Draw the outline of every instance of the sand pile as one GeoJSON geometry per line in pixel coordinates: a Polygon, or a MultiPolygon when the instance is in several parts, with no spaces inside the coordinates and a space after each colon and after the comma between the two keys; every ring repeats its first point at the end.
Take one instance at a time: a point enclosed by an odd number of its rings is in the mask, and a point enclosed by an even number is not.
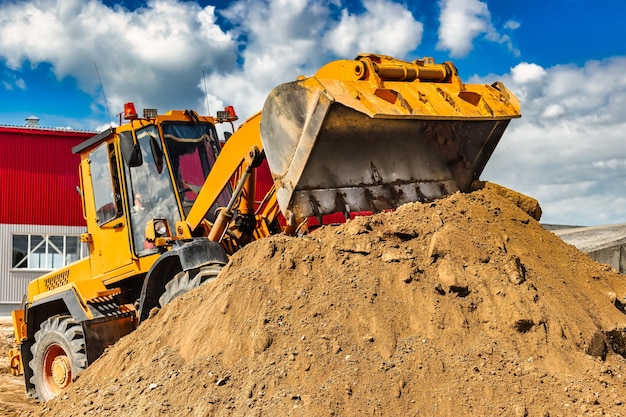
{"type": "Polygon", "coordinates": [[[624,362],[626,317],[620,302],[626,294],[626,277],[598,263],[543,228],[525,211],[489,187],[469,194],[458,194],[431,204],[408,204],[394,212],[356,219],[340,226],[324,227],[303,238],[274,237],[255,242],[237,253],[217,280],[179,298],[118,343],[80,377],[60,398],[44,405],[38,416],[365,416],[498,415],[527,416],[626,415],[626,369],[624,362]]]}

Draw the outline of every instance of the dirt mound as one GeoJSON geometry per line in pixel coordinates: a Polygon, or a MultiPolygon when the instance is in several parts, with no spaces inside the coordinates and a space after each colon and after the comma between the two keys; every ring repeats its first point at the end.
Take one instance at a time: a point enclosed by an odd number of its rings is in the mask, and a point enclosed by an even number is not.
{"type": "Polygon", "coordinates": [[[175,300],[108,351],[59,398],[47,404],[35,415],[172,416],[352,416],[483,415],[542,416],[626,414],[623,403],[626,396],[624,359],[626,318],[620,302],[626,289],[624,276],[596,262],[543,228],[525,211],[489,187],[469,194],[457,194],[435,203],[406,205],[394,212],[356,219],[340,226],[321,228],[304,238],[273,237],[253,243],[236,254],[217,280],[175,300]]]}

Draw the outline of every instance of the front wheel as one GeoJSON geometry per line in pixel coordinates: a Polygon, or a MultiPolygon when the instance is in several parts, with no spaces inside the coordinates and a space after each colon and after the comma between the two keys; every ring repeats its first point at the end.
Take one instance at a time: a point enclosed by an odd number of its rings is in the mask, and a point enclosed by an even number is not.
{"type": "Polygon", "coordinates": [[[220,265],[210,265],[195,271],[184,271],[175,275],[173,279],[166,284],[164,292],[159,299],[159,304],[163,307],[179,296],[195,288],[216,278],[222,268],[220,265]]]}
{"type": "Polygon", "coordinates": [[[87,366],[87,359],[85,347],[85,337],[82,327],[79,322],[69,316],[55,316],[42,323],[39,330],[35,334],[35,342],[31,349],[34,358],[29,362],[33,375],[30,381],[35,386],[37,398],[43,401],[47,401],[59,395],[61,391],[71,383],[87,366]]]}

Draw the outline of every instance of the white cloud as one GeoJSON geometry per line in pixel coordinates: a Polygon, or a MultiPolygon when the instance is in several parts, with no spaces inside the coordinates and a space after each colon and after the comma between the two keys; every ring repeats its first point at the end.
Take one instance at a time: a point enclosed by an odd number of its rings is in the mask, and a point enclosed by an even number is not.
{"type": "MultiPolygon", "coordinates": [[[[626,196],[618,190],[626,190],[626,122],[622,105],[626,102],[626,57],[587,62],[584,66],[556,66],[544,69],[533,64],[520,64],[500,78],[522,101],[522,118],[513,121],[499,144],[482,177],[525,193],[539,199],[544,211],[543,221],[551,223],[564,219],[573,224],[591,225],[626,222],[626,196]]],[[[494,81],[491,76],[485,83],[494,81]]]]}
{"type": "Polygon", "coordinates": [[[120,7],[110,8],[96,0],[35,0],[31,2],[5,3],[0,5],[0,53],[9,68],[18,69],[24,65],[36,66],[41,63],[48,63],[57,78],[74,77],[83,91],[97,95],[98,79],[94,66],[96,62],[111,108],[120,110],[123,102],[133,100],[141,107],[194,106],[200,94],[196,86],[202,70],[223,71],[236,66],[236,42],[228,33],[221,30],[217,24],[213,5],[202,8],[195,3],[172,0],[149,0],[145,7],[130,12],[120,7]]]}
{"type": "Polygon", "coordinates": [[[119,6],[108,7],[99,0],[32,0],[28,2],[0,3],[0,59],[17,72],[24,67],[48,63],[57,79],[74,78],[81,89],[94,97],[94,110],[104,113],[104,101],[94,64],[97,66],[112,114],[117,113],[125,101],[134,101],[138,109],[145,107],[172,108],[206,108],[205,83],[212,113],[227,103],[234,105],[243,118],[259,111],[268,92],[277,84],[293,80],[300,74],[311,75],[324,63],[337,57],[352,58],[359,52],[381,52],[403,56],[415,48],[421,40],[422,26],[404,6],[389,0],[365,0],[363,13],[355,15],[341,9],[341,4],[333,0],[238,0],[218,12],[214,6],[201,7],[195,2],[176,0],[148,0],[144,6],[130,11],[119,6]],[[224,29],[218,25],[218,16],[225,22],[224,29]],[[356,24],[358,36],[351,34],[356,24]]]}
{"type": "Polygon", "coordinates": [[[478,0],[441,0],[440,5],[441,9],[438,48],[450,51],[451,56],[456,57],[466,56],[473,47],[472,43],[477,36],[481,34],[486,34],[496,32],[491,23],[490,13],[486,4],[478,0]]]}
{"type": "MultiPolygon", "coordinates": [[[[452,57],[461,58],[467,56],[473,47],[474,40],[481,35],[488,41],[504,44],[515,56],[519,56],[520,52],[514,46],[509,35],[499,33],[492,23],[490,12],[486,3],[479,0],[440,0],[439,4],[441,11],[440,17],[439,38],[437,49],[449,51],[452,57]]],[[[514,30],[520,27],[520,23],[509,19],[504,26],[505,30],[514,30]]]]}
{"type": "Polygon", "coordinates": [[[515,30],[522,26],[521,25],[520,23],[514,20],[507,20],[509,21],[505,22],[504,27],[505,29],[514,30],[515,30]]]}
{"type": "Polygon", "coordinates": [[[547,106],[546,107],[542,113],[542,118],[549,119],[553,119],[558,118],[566,114],[566,107],[562,105],[558,104],[551,104],[547,106]]]}
{"type": "Polygon", "coordinates": [[[210,94],[215,96],[212,100],[216,105],[233,104],[240,115],[247,117],[260,110],[269,91],[278,84],[293,80],[300,74],[309,74],[324,61],[325,51],[321,44],[321,36],[328,18],[328,10],[316,2],[279,0],[269,1],[242,0],[234,3],[221,13],[236,27],[233,32],[238,39],[245,39],[245,45],[240,52],[241,66],[224,72],[215,72],[209,75],[206,80],[210,94]]]}
{"type": "Polygon", "coordinates": [[[525,84],[530,82],[534,82],[542,80],[546,76],[546,71],[540,66],[536,64],[523,62],[517,65],[511,69],[511,73],[514,81],[519,84],[525,84]]]}
{"type": "Polygon", "coordinates": [[[241,53],[243,64],[241,68],[227,73],[213,73],[207,80],[208,87],[226,104],[235,104],[238,112],[243,115],[250,115],[261,109],[265,98],[272,88],[281,83],[295,80],[298,75],[311,75],[326,62],[337,58],[352,59],[360,52],[381,52],[402,57],[418,46],[421,39],[422,26],[405,7],[388,0],[368,0],[363,3],[365,10],[361,15],[353,15],[343,9],[339,14],[339,19],[335,21],[328,3],[320,1],[292,0],[259,1],[255,0],[240,0],[222,13],[236,28],[237,36],[246,39],[245,49],[241,53]]]}
{"type": "Polygon", "coordinates": [[[16,88],[20,90],[26,90],[26,83],[24,79],[16,76],[15,74],[6,71],[3,75],[4,80],[2,81],[2,85],[5,90],[13,90],[16,88]]]}
{"type": "Polygon", "coordinates": [[[411,12],[399,4],[384,0],[366,0],[363,4],[365,11],[362,15],[350,14],[347,10],[343,10],[340,22],[325,35],[325,42],[327,47],[338,55],[349,57],[355,56],[361,52],[381,53],[401,57],[413,50],[420,44],[423,32],[423,24],[415,20],[411,12]],[[390,22],[393,22],[393,30],[390,30],[390,22]]]}

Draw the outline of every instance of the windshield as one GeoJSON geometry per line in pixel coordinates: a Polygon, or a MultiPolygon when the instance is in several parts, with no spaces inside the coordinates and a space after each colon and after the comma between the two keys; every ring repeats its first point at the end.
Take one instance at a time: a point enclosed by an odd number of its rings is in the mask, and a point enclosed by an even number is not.
{"type": "MultiPolygon", "coordinates": [[[[214,125],[208,123],[163,123],[162,129],[173,172],[185,215],[189,212],[216,159],[221,148],[214,125]]],[[[227,206],[230,195],[230,188],[226,187],[222,192],[217,201],[209,211],[207,217],[209,221],[215,221],[215,208],[227,206]]]]}
{"type": "Polygon", "coordinates": [[[136,254],[140,256],[152,253],[155,251],[149,243],[145,241],[145,232],[146,222],[155,218],[166,218],[172,229],[176,222],[181,220],[170,175],[166,165],[168,161],[164,158],[158,129],[152,125],[136,131],[137,141],[141,150],[143,163],[135,168],[126,166],[128,182],[128,198],[131,203],[131,224],[133,231],[133,239],[136,254]]]}

